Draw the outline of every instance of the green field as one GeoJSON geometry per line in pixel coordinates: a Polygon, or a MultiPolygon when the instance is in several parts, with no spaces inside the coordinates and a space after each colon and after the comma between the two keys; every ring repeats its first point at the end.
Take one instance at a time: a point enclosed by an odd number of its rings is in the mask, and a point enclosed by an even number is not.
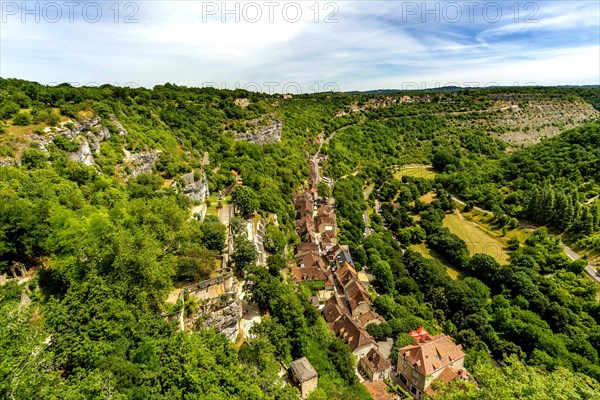
{"type": "Polygon", "coordinates": [[[394,172],[394,177],[399,180],[404,176],[409,176],[433,180],[437,174],[434,170],[430,165],[422,165],[418,166],[406,166],[402,167],[394,172]]]}
{"type": "Polygon", "coordinates": [[[410,249],[421,254],[424,257],[436,260],[446,267],[446,271],[449,276],[454,280],[458,279],[462,279],[464,277],[460,271],[452,266],[442,257],[434,250],[430,248],[423,243],[422,244],[414,245],[410,246],[410,249]]]}
{"type": "Polygon", "coordinates": [[[500,264],[508,264],[508,254],[504,243],[496,236],[483,226],[475,222],[465,219],[463,215],[456,212],[445,217],[443,225],[449,229],[454,234],[458,236],[465,241],[468,247],[470,255],[481,253],[489,255],[496,259],[500,264]]]}

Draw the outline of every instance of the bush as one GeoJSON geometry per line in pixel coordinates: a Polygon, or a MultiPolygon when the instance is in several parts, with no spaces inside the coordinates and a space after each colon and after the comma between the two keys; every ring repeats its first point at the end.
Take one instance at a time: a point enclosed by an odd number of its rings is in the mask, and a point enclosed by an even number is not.
{"type": "Polygon", "coordinates": [[[66,137],[61,135],[59,135],[53,139],[53,143],[60,149],[69,152],[74,152],[78,150],[79,149],[79,145],[77,142],[66,137]]]}
{"type": "Polygon", "coordinates": [[[46,154],[40,150],[35,148],[25,148],[21,155],[21,161],[22,165],[26,167],[31,169],[41,167],[47,160],[46,154]]]}
{"type": "Polygon", "coordinates": [[[31,124],[31,117],[29,113],[18,113],[13,119],[13,125],[22,126],[26,126],[31,124]]]}

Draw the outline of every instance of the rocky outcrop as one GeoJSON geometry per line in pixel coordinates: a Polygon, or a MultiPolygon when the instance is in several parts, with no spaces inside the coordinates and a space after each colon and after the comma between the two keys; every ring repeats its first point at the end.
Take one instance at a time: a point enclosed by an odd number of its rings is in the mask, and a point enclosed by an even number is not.
{"type": "Polygon", "coordinates": [[[248,132],[235,134],[235,140],[243,140],[252,143],[260,145],[270,144],[281,141],[281,135],[283,124],[281,120],[273,120],[267,125],[248,132]]]}
{"type": "Polygon", "coordinates": [[[7,157],[0,157],[0,166],[12,166],[16,164],[16,162],[13,158],[7,157]]]}
{"type": "Polygon", "coordinates": [[[118,120],[117,121],[114,115],[110,115],[110,120],[115,126],[118,130],[119,131],[118,134],[121,135],[127,135],[128,133],[126,130],[118,120]]]}
{"type": "MultiPolygon", "coordinates": [[[[191,172],[180,177],[186,182],[186,185],[180,189],[186,196],[192,200],[203,202],[207,198],[209,194],[208,181],[206,176],[203,171],[200,176],[196,178],[194,172],[191,172]]],[[[174,182],[172,187],[177,187],[178,183],[174,182]]]]}
{"type": "MultiPolygon", "coordinates": [[[[29,138],[39,143],[39,149],[46,153],[48,144],[53,143],[56,137],[60,135],[80,143],[80,147],[78,151],[70,154],[69,158],[74,161],[82,162],[86,165],[94,165],[94,154],[100,154],[100,143],[109,139],[111,135],[110,130],[102,124],[100,116],[93,116],[91,117],[82,119],[81,121],[74,121],[70,120],[59,124],[59,126],[52,128],[46,127],[43,132],[43,135],[31,134],[29,138]]],[[[110,116],[110,121],[117,128],[119,135],[126,135],[127,132],[114,116],[110,116]]]]}
{"type": "Polygon", "coordinates": [[[92,165],[95,163],[91,148],[87,139],[83,139],[80,148],[76,153],[72,153],[69,158],[73,161],[81,162],[86,165],[92,165]]]}
{"type": "Polygon", "coordinates": [[[161,152],[160,150],[155,150],[145,151],[138,153],[133,154],[126,150],[124,150],[125,154],[125,157],[123,161],[124,166],[128,175],[134,176],[144,173],[152,173],[161,152]]]}
{"type": "Polygon", "coordinates": [[[200,328],[213,328],[218,332],[223,333],[230,341],[235,341],[239,333],[239,321],[242,316],[242,310],[243,308],[241,302],[236,298],[234,293],[230,293],[230,298],[228,302],[209,312],[204,314],[207,318],[200,318],[198,326],[200,328]]]}

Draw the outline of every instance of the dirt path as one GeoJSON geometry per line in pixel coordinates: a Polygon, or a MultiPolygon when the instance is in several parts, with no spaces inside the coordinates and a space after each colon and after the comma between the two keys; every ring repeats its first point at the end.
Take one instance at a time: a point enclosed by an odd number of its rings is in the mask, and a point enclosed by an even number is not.
{"type": "Polygon", "coordinates": [[[240,280],[238,283],[238,295],[242,304],[242,317],[239,323],[240,325],[239,331],[243,339],[243,340],[252,339],[253,337],[250,330],[253,326],[261,322],[262,319],[259,307],[253,303],[248,303],[245,298],[247,293],[243,291],[243,287],[244,281],[240,280]]]}

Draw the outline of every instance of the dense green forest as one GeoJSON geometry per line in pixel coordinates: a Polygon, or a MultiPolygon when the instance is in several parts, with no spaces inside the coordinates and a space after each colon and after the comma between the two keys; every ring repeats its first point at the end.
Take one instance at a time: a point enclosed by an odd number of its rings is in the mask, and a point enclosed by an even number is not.
{"type": "MultiPolygon", "coordinates": [[[[146,88],[47,86],[14,79],[0,79],[0,275],[18,263],[38,272],[20,285],[13,281],[0,285],[0,398],[120,398],[293,399],[297,391],[282,384],[277,372],[295,358],[307,356],[320,374],[320,384],[310,399],[370,398],[354,373],[354,359],[348,347],[330,332],[323,318],[310,304],[311,287],[290,285],[285,275],[289,254],[284,251],[298,239],[293,229],[293,194],[305,186],[309,173],[309,159],[324,138],[325,174],[337,179],[334,189],[341,243],[348,244],[358,267],[368,267],[375,279],[374,306],[387,322],[368,328],[376,339],[393,338],[395,350],[408,343],[406,332],[420,326],[452,335],[468,352],[467,365],[479,382],[479,392],[472,388],[440,388],[440,398],[594,398],[600,395],[600,312],[596,286],[581,273],[585,264],[565,258],[557,235],[592,250],[600,247],[600,180],[600,123],[592,121],[529,147],[508,143],[499,136],[508,129],[495,120],[500,110],[489,110],[503,100],[524,106],[528,101],[587,102],[598,108],[598,90],[536,88],[457,91],[455,95],[430,92],[407,93],[414,101],[402,103],[389,102],[374,94],[318,94],[287,97],[249,92],[180,87],[169,84],[146,88]],[[239,178],[243,183],[231,196],[244,216],[277,214],[280,228],[268,227],[268,267],[240,268],[237,273],[247,274],[246,291],[266,315],[253,332],[253,338],[239,348],[214,331],[181,332],[171,316],[179,308],[164,301],[173,288],[209,277],[225,244],[225,227],[211,215],[201,222],[191,216],[195,203],[178,190],[178,179],[189,172],[206,175],[211,194],[229,189],[239,178]],[[543,226],[511,249],[509,265],[501,265],[488,255],[469,255],[466,243],[443,226],[444,217],[456,209],[449,193],[494,212],[498,223],[512,230],[511,219],[520,218],[543,226]],[[90,166],[72,159],[87,132],[99,136],[96,126],[74,138],[53,134],[56,127],[87,123],[97,116],[111,135],[101,142],[90,166]],[[396,166],[411,163],[431,163],[438,173],[435,180],[392,176],[396,166]],[[236,138],[282,120],[281,140],[260,145],[236,138]],[[157,150],[157,161],[148,171],[132,174],[125,162],[127,155],[157,150]],[[464,275],[462,279],[451,279],[444,265],[408,249],[423,242],[464,275]],[[365,238],[364,211],[368,212],[373,233],[365,238]],[[432,191],[437,198],[430,205],[417,199],[432,191]],[[372,184],[373,190],[365,201],[363,190],[372,184]],[[248,106],[239,106],[237,99],[248,99],[248,106]]],[[[564,126],[576,125],[565,117],[564,126]]]]}

